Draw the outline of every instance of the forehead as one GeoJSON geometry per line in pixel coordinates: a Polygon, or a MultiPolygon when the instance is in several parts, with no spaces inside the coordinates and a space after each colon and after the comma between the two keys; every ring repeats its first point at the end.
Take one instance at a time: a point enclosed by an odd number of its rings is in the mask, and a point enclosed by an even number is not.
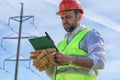
{"type": "Polygon", "coordinates": [[[74,14],[74,11],[63,11],[65,12],[61,12],[60,16],[72,15],[74,14]]]}

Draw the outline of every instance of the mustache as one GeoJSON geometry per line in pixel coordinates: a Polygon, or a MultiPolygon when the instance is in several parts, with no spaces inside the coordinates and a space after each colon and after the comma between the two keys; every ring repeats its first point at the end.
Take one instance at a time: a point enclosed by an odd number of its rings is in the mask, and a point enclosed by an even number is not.
{"type": "Polygon", "coordinates": [[[63,23],[63,25],[67,24],[71,24],[67,22],[65,23],[63,23]]]}

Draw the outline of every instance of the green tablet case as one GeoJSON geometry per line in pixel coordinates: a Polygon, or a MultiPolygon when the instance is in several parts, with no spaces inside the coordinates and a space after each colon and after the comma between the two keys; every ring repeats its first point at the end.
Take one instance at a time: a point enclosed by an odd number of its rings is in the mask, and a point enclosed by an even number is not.
{"type": "Polygon", "coordinates": [[[29,39],[29,41],[35,50],[38,50],[50,48],[56,48],[57,49],[53,41],[47,33],[46,32],[46,36],[39,37],[35,38],[29,39]]]}

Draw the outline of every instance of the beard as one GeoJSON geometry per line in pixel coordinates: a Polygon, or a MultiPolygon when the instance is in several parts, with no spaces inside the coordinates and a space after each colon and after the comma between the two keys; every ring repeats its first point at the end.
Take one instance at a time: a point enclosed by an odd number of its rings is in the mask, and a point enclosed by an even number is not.
{"type": "Polygon", "coordinates": [[[64,25],[63,25],[65,30],[68,32],[72,32],[76,29],[77,25],[77,21],[75,20],[74,22],[70,24],[68,23],[64,23],[64,25]]]}
{"type": "Polygon", "coordinates": [[[76,27],[74,26],[70,26],[66,28],[65,26],[64,29],[68,32],[73,32],[74,31],[76,27]]]}

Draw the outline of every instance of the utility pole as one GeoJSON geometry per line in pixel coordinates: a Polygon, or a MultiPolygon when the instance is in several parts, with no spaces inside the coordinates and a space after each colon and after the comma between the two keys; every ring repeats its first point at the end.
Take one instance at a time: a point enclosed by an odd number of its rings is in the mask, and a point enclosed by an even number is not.
{"type": "Polygon", "coordinates": [[[22,27],[23,15],[23,3],[21,3],[21,8],[20,19],[19,30],[18,43],[17,50],[16,61],[15,74],[14,80],[18,80],[18,73],[19,65],[19,61],[20,49],[21,37],[22,27]]]}
{"type": "MultiPolygon", "coordinates": [[[[18,22],[19,22],[19,30],[18,41],[17,48],[16,61],[15,72],[14,76],[14,80],[18,80],[18,76],[19,64],[20,58],[19,60],[20,53],[20,49],[21,39],[26,38],[30,38],[28,37],[23,37],[21,36],[22,30],[22,23],[27,20],[31,18],[33,18],[33,25],[34,23],[34,16],[23,16],[23,3],[21,3],[21,9],[20,16],[10,17],[8,23],[9,26],[10,24],[10,19],[14,20],[18,22]]],[[[14,37],[10,38],[12,37],[7,37],[8,40],[9,38],[12,39],[17,39],[17,37],[14,37]]]]}

